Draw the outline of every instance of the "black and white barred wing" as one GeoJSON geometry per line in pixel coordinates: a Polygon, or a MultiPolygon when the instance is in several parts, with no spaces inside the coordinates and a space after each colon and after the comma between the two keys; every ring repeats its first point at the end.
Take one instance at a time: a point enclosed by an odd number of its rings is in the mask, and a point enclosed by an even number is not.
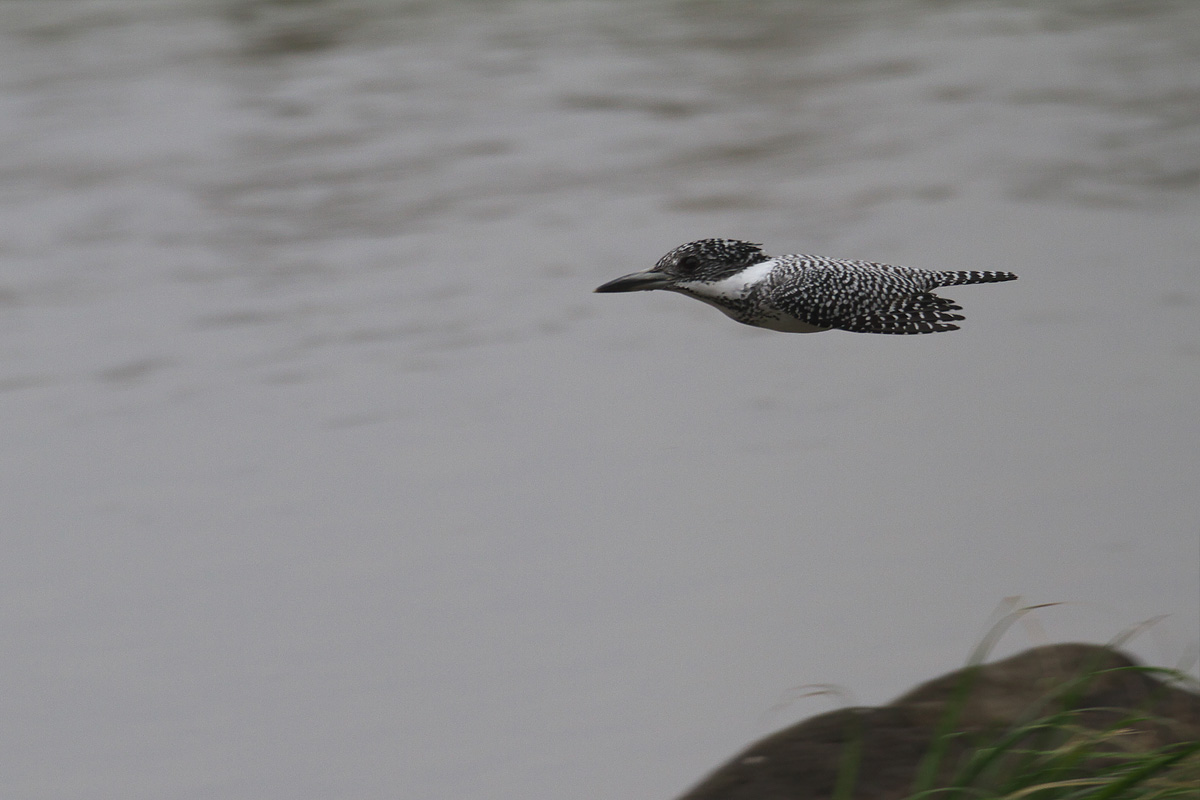
{"type": "Polygon", "coordinates": [[[954,301],[934,295],[931,290],[945,283],[978,282],[971,280],[952,280],[958,273],[940,273],[858,261],[828,259],[806,256],[787,257],[794,276],[789,287],[782,287],[777,300],[786,312],[813,325],[855,332],[887,334],[917,334],[956,330],[963,317],[955,312],[962,309],[954,301]]]}

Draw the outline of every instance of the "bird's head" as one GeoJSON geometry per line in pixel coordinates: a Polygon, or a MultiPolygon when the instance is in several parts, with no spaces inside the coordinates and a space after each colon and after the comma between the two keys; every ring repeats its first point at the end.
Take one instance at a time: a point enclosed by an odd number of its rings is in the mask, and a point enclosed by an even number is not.
{"type": "Polygon", "coordinates": [[[733,276],[752,265],[769,260],[758,245],[743,241],[727,239],[705,239],[684,244],[664,255],[652,269],[626,275],[604,284],[594,290],[601,293],[640,291],[658,289],[671,289],[681,284],[714,283],[733,276]]]}

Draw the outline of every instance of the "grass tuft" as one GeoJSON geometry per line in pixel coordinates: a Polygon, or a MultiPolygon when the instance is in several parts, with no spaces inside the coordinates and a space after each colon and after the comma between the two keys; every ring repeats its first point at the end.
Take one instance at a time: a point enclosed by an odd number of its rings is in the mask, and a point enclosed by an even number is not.
{"type": "Polygon", "coordinates": [[[1173,741],[1166,745],[1157,733],[1177,729],[1177,723],[1138,710],[1094,706],[1081,707],[1089,688],[1122,672],[1138,672],[1154,679],[1162,685],[1195,685],[1195,679],[1180,671],[1158,667],[1134,666],[1089,669],[1058,687],[1020,720],[999,731],[961,731],[959,724],[987,653],[1002,633],[1019,617],[1041,605],[1014,610],[1000,619],[974,652],[936,728],[929,750],[919,766],[908,800],[1168,800],[1179,799],[1200,800],[1200,741],[1173,741]]]}

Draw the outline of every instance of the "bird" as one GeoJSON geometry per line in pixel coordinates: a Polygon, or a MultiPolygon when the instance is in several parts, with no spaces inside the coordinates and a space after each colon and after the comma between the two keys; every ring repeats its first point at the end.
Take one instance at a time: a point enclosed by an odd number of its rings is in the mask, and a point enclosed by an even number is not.
{"type": "Polygon", "coordinates": [[[763,253],[761,245],[734,239],[713,238],[689,242],[666,253],[653,268],[619,277],[593,290],[600,293],[665,290],[690,296],[715,307],[739,323],[781,332],[806,333],[834,330],[881,334],[922,334],[957,330],[961,306],[932,292],[940,287],[1016,280],[1017,274],[999,271],[936,271],[870,262],[799,254],[772,256],[763,253]]]}

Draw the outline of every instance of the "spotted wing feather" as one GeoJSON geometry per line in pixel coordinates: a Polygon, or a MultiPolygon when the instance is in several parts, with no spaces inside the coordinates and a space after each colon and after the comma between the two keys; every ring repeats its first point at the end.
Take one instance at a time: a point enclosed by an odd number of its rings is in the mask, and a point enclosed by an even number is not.
{"type": "Polygon", "coordinates": [[[855,332],[906,335],[956,330],[964,316],[954,313],[962,309],[953,301],[933,294],[932,290],[940,286],[1012,280],[1016,277],[1010,273],[990,272],[936,272],[883,264],[798,255],[778,259],[785,267],[773,289],[777,305],[786,312],[813,325],[855,332]]]}
{"type": "Polygon", "coordinates": [[[858,332],[885,333],[918,333],[954,329],[946,326],[955,319],[953,303],[929,293],[936,285],[931,274],[896,266],[802,255],[779,258],[785,269],[778,272],[772,291],[774,303],[787,313],[813,325],[858,332]]]}
{"type": "Polygon", "coordinates": [[[883,311],[865,313],[859,316],[846,319],[839,327],[844,330],[856,332],[905,335],[951,331],[960,328],[955,323],[964,319],[961,314],[953,313],[962,309],[953,301],[928,292],[911,297],[908,302],[883,311]]]}

